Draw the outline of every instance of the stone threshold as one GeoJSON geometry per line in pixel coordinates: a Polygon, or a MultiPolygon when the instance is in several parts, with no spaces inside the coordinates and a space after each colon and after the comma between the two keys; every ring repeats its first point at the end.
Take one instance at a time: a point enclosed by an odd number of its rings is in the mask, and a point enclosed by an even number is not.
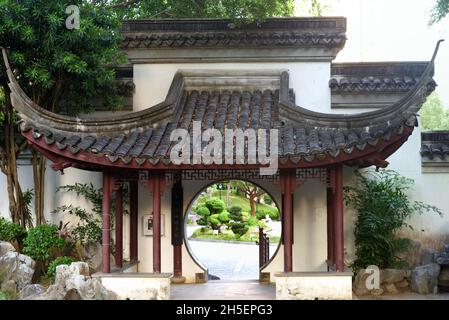
{"type": "Polygon", "coordinates": [[[344,277],[353,276],[353,272],[287,272],[289,273],[283,272],[278,272],[280,273],[275,273],[275,277],[337,277],[339,276],[344,277]]]}
{"type": "Polygon", "coordinates": [[[167,278],[167,279],[172,277],[172,273],[148,273],[144,272],[132,273],[103,273],[100,272],[93,274],[92,277],[109,278],[167,278]]]}

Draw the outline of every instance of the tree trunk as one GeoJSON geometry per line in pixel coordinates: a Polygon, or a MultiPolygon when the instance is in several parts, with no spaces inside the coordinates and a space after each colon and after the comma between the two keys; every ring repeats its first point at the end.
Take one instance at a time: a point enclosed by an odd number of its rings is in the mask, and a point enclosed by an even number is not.
{"type": "Polygon", "coordinates": [[[40,155],[34,150],[32,152],[33,156],[32,161],[33,170],[34,188],[35,212],[36,221],[36,225],[40,225],[45,223],[44,206],[45,177],[46,158],[40,155]]]}
{"type": "Polygon", "coordinates": [[[11,105],[8,92],[4,93],[6,98],[5,105],[5,122],[4,126],[5,142],[3,150],[1,150],[2,156],[2,172],[7,176],[7,188],[10,214],[13,222],[22,226],[25,227],[32,225],[32,221],[26,214],[26,209],[21,188],[20,186],[18,174],[17,157],[20,151],[16,142],[16,135],[14,123],[14,111],[11,105]]]}
{"type": "Polygon", "coordinates": [[[230,200],[231,187],[231,183],[230,181],[227,185],[226,200],[226,206],[228,209],[230,200]]]}
{"type": "Polygon", "coordinates": [[[256,213],[255,206],[255,198],[254,194],[249,194],[250,209],[251,211],[251,217],[255,217],[256,213]]]}

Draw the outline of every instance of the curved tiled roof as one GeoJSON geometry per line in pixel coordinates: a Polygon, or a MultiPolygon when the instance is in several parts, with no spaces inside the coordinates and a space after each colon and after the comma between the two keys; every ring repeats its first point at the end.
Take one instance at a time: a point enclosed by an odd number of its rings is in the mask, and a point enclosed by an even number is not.
{"type": "Polygon", "coordinates": [[[296,106],[291,100],[287,72],[281,72],[279,90],[259,88],[262,90],[198,90],[186,88],[182,72],[176,75],[165,101],[160,104],[143,111],[115,117],[87,120],[57,115],[43,109],[30,100],[17,83],[7,61],[6,52],[3,52],[11,88],[13,105],[18,111],[22,122],[20,127],[25,137],[40,148],[54,154],[59,154],[74,161],[88,162],[98,165],[122,165],[134,168],[147,168],[158,165],[171,165],[169,155],[174,143],[170,141],[170,135],[174,129],[181,128],[191,130],[193,121],[201,121],[203,128],[213,127],[219,130],[227,128],[279,129],[279,156],[281,164],[289,163],[298,166],[307,166],[311,163],[327,164],[345,161],[349,162],[368,156],[362,164],[385,164],[384,160],[405,141],[416,123],[416,113],[431,90],[427,85],[433,74],[433,62],[437,49],[434,56],[414,88],[399,102],[388,108],[354,115],[322,114],[296,106]]]}
{"type": "MultiPolygon", "coordinates": [[[[332,64],[331,73],[331,78],[329,82],[329,86],[334,94],[343,94],[348,93],[352,94],[383,93],[402,93],[407,92],[413,89],[419,81],[429,62],[388,62],[372,63],[342,63],[332,64]]],[[[427,85],[429,90],[434,90],[436,86],[436,82],[431,78],[427,85]]]]}
{"type": "Polygon", "coordinates": [[[421,156],[426,157],[432,160],[433,158],[445,159],[446,156],[449,156],[449,131],[433,131],[429,132],[421,132],[421,156]]]}

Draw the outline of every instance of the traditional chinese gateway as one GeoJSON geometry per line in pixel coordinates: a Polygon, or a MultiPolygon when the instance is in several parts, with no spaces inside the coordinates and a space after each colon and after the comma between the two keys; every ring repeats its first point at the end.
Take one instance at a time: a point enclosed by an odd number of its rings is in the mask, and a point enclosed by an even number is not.
{"type": "Polygon", "coordinates": [[[13,104],[21,118],[20,131],[32,146],[51,160],[53,169],[65,173],[72,179],[94,181],[101,179],[104,192],[103,207],[103,260],[101,277],[104,284],[114,290],[156,283],[167,285],[169,275],[187,282],[201,282],[207,280],[207,272],[192,257],[184,244],[184,217],[190,203],[197,193],[212,182],[233,179],[249,180],[265,188],[281,206],[282,218],[282,243],[276,255],[260,270],[261,278],[277,283],[277,298],[288,298],[292,287],[301,288],[303,298],[351,298],[351,273],[345,270],[345,247],[352,248],[350,232],[352,217],[344,212],[343,184],[351,183],[355,168],[386,167],[388,158],[408,140],[417,125],[417,112],[436,85],[433,79],[435,54],[429,62],[332,64],[333,60],[346,43],[346,18],[281,18],[237,28],[225,20],[145,20],[124,22],[122,50],[128,55],[130,64],[119,69],[119,77],[134,91],[128,100],[133,112],[123,112],[102,117],[75,118],[54,114],[36,105],[18,85],[4,50],[3,55],[7,66],[13,104]],[[174,129],[192,130],[194,121],[200,121],[203,129],[278,129],[278,171],[273,175],[260,175],[260,164],[216,162],[205,164],[188,163],[174,164],[169,155],[176,142],[169,138],[174,129]],[[111,266],[109,257],[111,233],[110,204],[113,192],[116,200],[115,243],[115,265],[111,266]],[[153,212],[153,237],[142,235],[141,216],[153,212]],[[130,215],[122,215],[123,186],[130,190],[130,215]],[[165,230],[161,230],[161,215],[165,215],[165,230]],[[124,252],[129,263],[123,264],[124,252]]]}

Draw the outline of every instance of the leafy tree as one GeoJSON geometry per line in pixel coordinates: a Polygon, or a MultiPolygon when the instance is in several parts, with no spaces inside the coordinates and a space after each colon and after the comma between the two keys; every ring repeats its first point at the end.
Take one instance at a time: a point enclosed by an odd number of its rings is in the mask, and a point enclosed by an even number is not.
{"type": "Polygon", "coordinates": [[[228,0],[224,1],[208,0],[101,0],[93,1],[98,5],[111,8],[115,11],[120,18],[128,19],[145,18],[228,18],[241,21],[251,21],[274,16],[291,16],[294,11],[294,0],[228,0]]]}
{"type": "Polygon", "coordinates": [[[432,24],[438,23],[440,21],[448,14],[449,10],[449,0],[437,0],[435,5],[432,10],[431,15],[431,17],[429,23],[432,24]]]}
{"type": "MultiPolygon", "coordinates": [[[[21,86],[36,103],[53,112],[72,115],[93,110],[92,102],[94,97],[101,95],[105,105],[113,109],[118,108],[121,104],[112,66],[125,61],[119,50],[120,37],[120,21],[111,10],[107,10],[88,1],[76,0],[24,0],[20,1],[10,0],[0,0],[0,44],[6,48],[15,74],[21,86]],[[81,21],[79,29],[67,29],[66,24],[66,9],[68,5],[77,5],[80,9],[80,17],[81,21]]],[[[0,148],[3,173],[7,174],[10,211],[14,222],[20,222],[24,226],[25,207],[17,173],[17,158],[25,144],[17,136],[15,112],[11,105],[4,67],[1,63],[0,76],[0,87],[3,94],[3,117],[4,139],[0,148]]],[[[36,220],[37,224],[44,223],[43,202],[45,167],[45,159],[34,152],[33,162],[36,220]]]]}
{"type": "MultiPolygon", "coordinates": [[[[73,115],[94,110],[91,102],[93,97],[102,96],[105,106],[116,110],[121,104],[114,78],[114,70],[110,67],[125,61],[119,50],[120,37],[120,19],[150,18],[213,17],[229,18],[245,22],[272,16],[288,16],[293,14],[294,0],[230,0],[219,2],[212,0],[35,0],[0,0],[0,45],[8,49],[9,57],[20,84],[35,102],[51,111],[73,115]],[[80,29],[66,29],[65,22],[68,17],[65,10],[70,4],[80,7],[80,29]]],[[[16,116],[11,104],[3,65],[0,69],[0,104],[3,108],[0,113],[0,119],[4,133],[0,147],[1,170],[7,176],[10,211],[13,221],[26,225],[24,200],[17,172],[17,159],[21,151],[26,147],[26,143],[18,137],[15,125],[16,116]]],[[[33,153],[33,162],[36,220],[37,224],[44,223],[43,203],[44,195],[45,158],[33,153]]]]}
{"type": "Polygon", "coordinates": [[[426,131],[429,130],[449,130],[449,111],[443,107],[442,102],[439,98],[436,92],[433,92],[428,98],[426,102],[423,106],[420,112],[420,122],[422,130],[426,131]]]}
{"type": "Polygon", "coordinates": [[[345,202],[356,210],[357,216],[355,227],[355,237],[356,259],[353,264],[353,269],[357,271],[370,265],[375,265],[381,268],[391,268],[403,266],[404,262],[396,254],[403,252],[409,248],[410,240],[405,238],[399,238],[395,235],[399,230],[405,227],[413,228],[406,221],[415,213],[433,212],[443,214],[438,208],[421,202],[410,200],[407,193],[413,184],[413,180],[406,178],[391,170],[382,170],[378,172],[370,171],[363,174],[357,172],[357,184],[353,187],[345,187],[345,202]]]}
{"type": "Polygon", "coordinates": [[[248,197],[250,205],[250,213],[251,217],[255,217],[256,213],[256,209],[255,204],[256,199],[265,194],[265,191],[252,183],[244,181],[239,181],[235,183],[237,183],[237,187],[244,195],[248,197]]]}

